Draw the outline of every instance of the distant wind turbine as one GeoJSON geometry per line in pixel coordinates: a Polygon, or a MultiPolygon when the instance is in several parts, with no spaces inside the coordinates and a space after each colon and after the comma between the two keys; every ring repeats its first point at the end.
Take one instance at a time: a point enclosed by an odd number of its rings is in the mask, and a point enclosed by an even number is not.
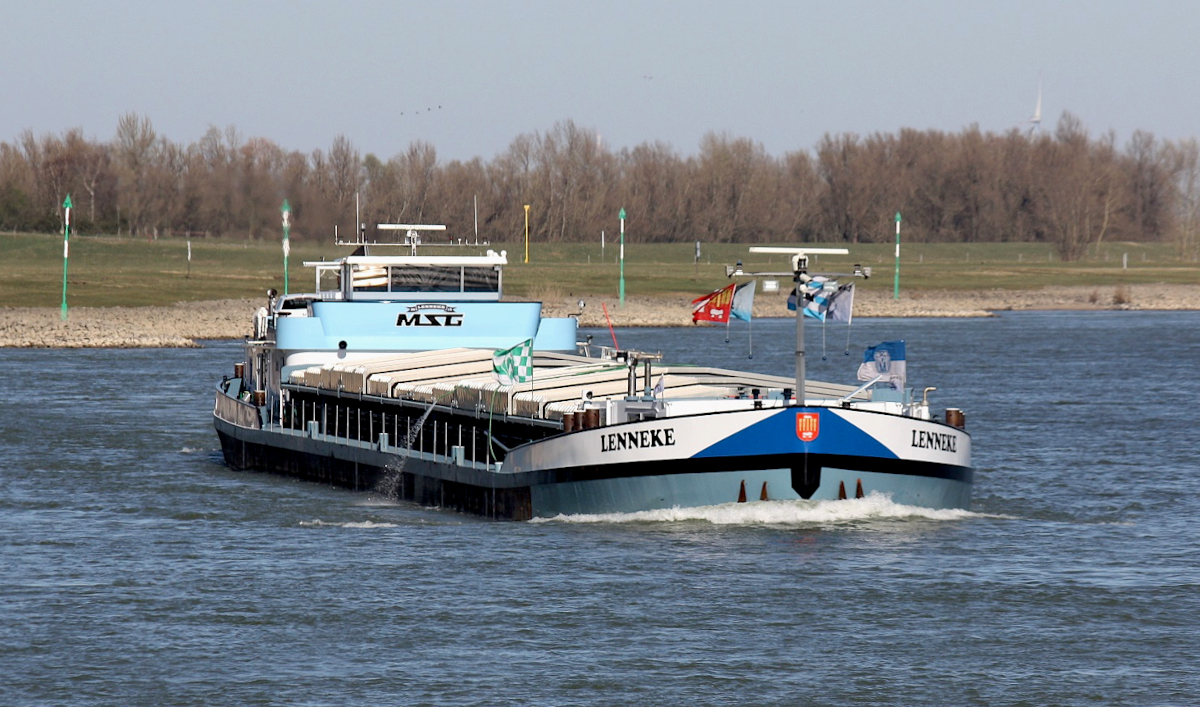
{"type": "Polygon", "coordinates": [[[1029,131],[1030,136],[1036,130],[1040,130],[1042,115],[1042,87],[1041,80],[1039,79],[1037,99],[1034,112],[1029,121],[1029,131]]]}

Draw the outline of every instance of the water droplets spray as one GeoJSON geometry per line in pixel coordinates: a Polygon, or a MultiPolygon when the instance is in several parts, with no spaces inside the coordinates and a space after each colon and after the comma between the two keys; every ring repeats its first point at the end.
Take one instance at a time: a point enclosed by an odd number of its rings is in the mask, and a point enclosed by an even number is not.
{"type": "Polygon", "coordinates": [[[375,492],[389,500],[399,500],[399,492],[403,477],[403,470],[412,452],[412,446],[428,418],[431,414],[436,404],[436,399],[428,404],[428,406],[422,415],[417,419],[416,424],[410,426],[403,444],[404,452],[393,455],[392,459],[388,463],[382,476],[376,485],[375,492]]]}

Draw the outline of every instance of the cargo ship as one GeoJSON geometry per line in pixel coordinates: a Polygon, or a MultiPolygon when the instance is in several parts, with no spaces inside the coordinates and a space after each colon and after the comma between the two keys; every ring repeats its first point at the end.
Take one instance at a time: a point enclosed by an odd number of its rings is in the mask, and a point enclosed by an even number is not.
{"type": "MultiPolygon", "coordinates": [[[[797,306],[796,372],[790,377],[672,364],[661,355],[578,342],[576,317],[543,317],[540,303],[503,300],[503,273],[508,254],[479,244],[470,255],[441,237],[442,226],[381,224],[370,243],[364,234],[337,243],[355,251],[335,260],[304,263],[315,271],[315,288],[308,294],[268,293],[267,304],[255,313],[242,359],[217,386],[213,416],[226,464],[382,494],[394,499],[496,519],[523,520],[578,514],[619,513],[742,502],[850,499],[880,492],[897,503],[936,508],[969,508],[972,487],[971,440],[959,409],[933,414],[926,396],[886,387],[882,375],[857,386],[804,380],[803,306],[797,306]]],[[[788,249],[797,291],[805,298],[810,248],[788,249]]]]}

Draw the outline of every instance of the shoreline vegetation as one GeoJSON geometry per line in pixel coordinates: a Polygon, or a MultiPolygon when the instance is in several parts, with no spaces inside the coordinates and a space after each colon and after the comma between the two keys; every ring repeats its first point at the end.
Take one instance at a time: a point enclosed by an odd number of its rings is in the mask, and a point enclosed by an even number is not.
{"type": "Polygon", "coordinates": [[[1078,117],[1064,111],[1052,130],[992,132],[972,126],[956,132],[907,128],[863,136],[850,132],[825,134],[815,145],[769,154],[755,138],[710,130],[691,151],[656,140],[617,150],[596,139],[596,129],[566,118],[548,128],[515,136],[508,148],[489,159],[442,160],[433,144],[418,139],[389,156],[362,152],[346,135],[338,135],[326,149],[306,153],[288,149],[265,136],[246,137],[234,125],[211,127],[198,141],[177,142],[156,130],[149,116],[131,112],[119,116],[112,141],[89,139],[80,127],[39,136],[28,129],[11,142],[0,142],[0,229],[52,233],[64,225],[66,196],[74,195],[74,229],[81,234],[118,233],[149,239],[187,237],[278,238],[284,199],[292,211],[296,245],[357,224],[372,238],[378,223],[396,221],[444,224],[461,238],[483,226],[485,238],[510,238],[524,231],[536,244],[582,244],[617,226],[618,213],[627,212],[634,242],[798,242],[889,243],[901,211],[906,232],[928,243],[1049,245],[1064,261],[1080,260],[1096,245],[1119,241],[1146,244],[1171,242],[1189,256],[1197,256],[1200,236],[1200,143],[1193,137],[1170,141],[1138,129],[1123,146],[1109,134],[1093,135],[1078,117]]]}
{"type": "MultiPolygon", "coordinates": [[[[0,348],[182,348],[199,346],[198,341],[208,339],[242,339],[249,333],[253,313],[266,303],[264,298],[240,298],[180,303],[167,306],[118,307],[71,307],[67,321],[62,321],[59,307],[0,307],[0,348]]],[[[1200,285],[1178,284],[1126,284],[1111,286],[1052,286],[1023,290],[902,291],[900,300],[892,299],[892,291],[861,289],[855,297],[855,318],[894,317],[987,317],[1003,311],[1036,310],[1200,310],[1200,285]]],[[[691,326],[691,298],[697,295],[628,296],[623,307],[614,296],[595,297],[581,296],[587,304],[579,318],[581,328],[606,327],[602,304],[606,304],[614,327],[668,327],[691,326]]],[[[760,294],[755,300],[755,318],[794,316],[786,308],[786,293],[760,294]]],[[[577,297],[542,297],[544,316],[569,316],[578,314],[577,297]]]]}

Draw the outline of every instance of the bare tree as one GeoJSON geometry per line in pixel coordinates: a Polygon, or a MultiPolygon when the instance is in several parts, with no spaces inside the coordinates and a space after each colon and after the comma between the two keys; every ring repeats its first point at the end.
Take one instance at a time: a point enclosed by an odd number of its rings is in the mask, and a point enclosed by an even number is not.
{"type": "Polygon", "coordinates": [[[615,161],[599,144],[594,131],[582,129],[572,121],[562,121],[538,139],[537,181],[542,185],[539,236],[553,242],[579,239],[581,234],[588,232],[599,226],[606,203],[608,190],[616,172],[615,161]]]}
{"type": "Polygon", "coordinates": [[[650,241],[673,241],[694,239],[700,237],[693,227],[695,219],[687,206],[693,186],[687,166],[679,155],[666,142],[643,143],[631,150],[623,151],[619,159],[619,186],[614,196],[615,202],[609,206],[606,219],[602,216],[593,230],[603,230],[621,207],[626,209],[638,238],[650,241]]]}
{"type": "Polygon", "coordinates": [[[1152,134],[1139,130],[1134,132],[1122,161],[1127,200],[1124,209],[1130,237],[1145,241],[1159,240],[1169,230],[1174,208],[1170,202],[1175,193],[1171,188],[1172,174],[1167,150],[1161,148],[1152,134]]]}
{"type": "Polygon", "coordinates": [[[158,147],[157,135],[148,117],[141,117],[133,113],[127,113],[120,117],[113,149],[120,187],[119,202],[130,224],[131,233],[137,234],[145,232],[149,239],[150,235],[145,226],[152,200],[149,172],[158,147]]]}
{"type": "Polygon", "coordinates": [[[878,160],[883,156],[883,149],[868,150],[868,146],[861,144],[857,135],[847,134],[840,136],[826,135],[817,145],[818,172],[823,182],[822,206],[824,227],[836,240],[854,243],[873,241],[879,239],[872,231],[882,213],[891,208],[880,201],[883,175],[879,174],[878,160]]]}
{"type": "Polygon", "coordinates": [[[1176,240],[1180,257],[1195,259],[1200,253],[1200,187],[1200,145],[1195,137],[1182,140],[1168,146],[1167,154],[1173,179],[1173,200],[1175,215],[1174,219],[1176,240]]]}
{"type": "Polygon", "coordinates": [[[34,179],[31,168],[20,146],[0,142],[0,227],[13,229],[26,228],[35,220],[30,196],[34,190],[34,179]]]}
{"type": "Polygon", "coordinates": [[[1040,193],[1042,214],[1053,242],[1061,257],[1068,261],[1080,260],[1091,242],[1100,243],[1108,230],[1117,204],[1113,165],[1115,156],[1115,137],[1110,133],[1098,143],[1092,143],[1078,118],[1065,112],[1057,125],[1053,142],[1046,143],[1040,151],[1040,193]]]}
{"type": "Polygon", "coordinates": [[[327,166],[329,177],[328,181],[334,212],[339,221],[349,218],[352,213],[350,209],[363,182],[363,172],[361,154],[343,134],[334,139],[328,154],[327,166]]]}
{"type": "Polygon", "coordinates": [[[813,158],[806,152],[798,151],[786,154],[783,159],[782,192],[778,209],[783,218],[782,229],[778,240],[789,242],[805,242],[821,240],[822,235],[817,225],[821,184],[813,158]]]}
{"type": "Polygon", "coordinates": [[[88,195],[88,221],[94,226],[96,222],[96,205],[97,195],[104,186],[106,181],[111,181],[111,161],[108,147],[104,144],[87,141],[80,130],[76,129],[67,134],[67,143],[76,155],[77,182],[88,195]]]}

